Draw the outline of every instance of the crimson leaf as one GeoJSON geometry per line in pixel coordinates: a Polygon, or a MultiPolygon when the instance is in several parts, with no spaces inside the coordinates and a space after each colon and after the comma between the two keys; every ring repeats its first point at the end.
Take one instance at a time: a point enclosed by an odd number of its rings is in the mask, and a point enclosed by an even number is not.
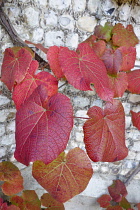
{"type": "Polygon", "coordinates": [[[88,44],[89,43],[82,43],[78,46],[77,51],[77,52],[67,49],[69,48],[64,48],[60,50],[59,57],[62,70],[68,81],[68,82],[76,88],[82,90],[92,90],[90,84],[94,84],[96,91],[101,99],[108,101],[112,101],[112,99],[113,93],[109,90],[107,72],[103,62],[102,62],[92,49],[88,44]]]}
{"type": "Polygon", "coordinates": [[[116,100],[114,100],[112,105],[109,101],[106,104],[104,110],[103,110],[99,107],[95,106],[90,108],[87,113],[91,119],[87,120],[84,125],[83,130],[84,128],[84,140],[87,152],[91,160],[98,162],[96,161],[111,162],[116,161],[124,159],[127,155],[128,154],[128,150],[125,145],[125,116],[123,107],[120,101],[116,100]]]}
{"type": "Polygon", "coordinates": [[[20,108],[17,112],[16,117],[16,143],[15,158],[20,162],[26,165],[33,161],[37,160],[41,160],[48,163],[55,159],[66,147],[73,124],[73,113],[72,106],[68,97],[60,93],[56,94],[48,98],[46,88],[41,85],[36,88],[32,94],[20,108]]]}
{"type": "Polygon", "coordinates": [[[140,94],[140,69],[132,71],[127,74],[128,80],[128,87],[127,88],[131,93],[140,94]]]}
{"type": "Polygon", "coordinates": [[[139,130],[140,130],[140,112],[137,113],[132,111],[131,109],[130,113],[131,111],[133,125],[134,126],[139,130]]]}
{"type": "Polygon", "coordinates": [[[105,194],[103,195],[99,198],[98,197],[97,202],[101,205],[99,206],[105,208],[108,207],[110,204],[110,202],[112,199],[110,195],[105,194]]]}

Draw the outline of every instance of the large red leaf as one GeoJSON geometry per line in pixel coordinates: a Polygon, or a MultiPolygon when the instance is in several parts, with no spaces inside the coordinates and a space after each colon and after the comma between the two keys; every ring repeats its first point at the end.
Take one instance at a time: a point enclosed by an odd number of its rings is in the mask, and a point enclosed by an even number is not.
{"type": "Polygon", "coordinates": [[[135,47],[135,45],[139,43],[139,41],[137,37],[134,32],[133,27],[132,25],[128,25],[125,29],[124,26],[120,23],[116,24],[113,28],[112,32],[113,36],[112,37],[113,45],[118,46],[134,47],[135,47]]]}
{"type": "Polygon", "coordinates": [[[106,194],[102,195],[99,199],[98,197],[97,202],[101,205],[99,206],[105,208],[109,206],[110,206],[111,203],[110,202],[112,199],[110,195],[106,194]]]}
{"type": "Polygon", "coordinates": [[[131,111],[133,125],[134,126],[139,130],[140,130],[140,112],[137,113],[132,111],[131,109],[130,113],[131,111]]]}
{"type": "Polygon", "coordinates": [[[88,43],[81,43],[78,47],[77,52],[70,50],[66,48],[61,49],[59,53],[60,65],[61,63],[62,70],[68,81],[68,82],[76,88],[82,90],[91,90],[91,89],[90,85],[94,83],[94,84],[96,91],[101,99],[108,101],[112,101],[112,93],[108,88],[108,81],[107,72],[104,64],[95,53],[89,45],[88,43]]]}
{"type": "Polygon", "coordinates": [[[123,107],[120,101],[114,99],[113,104],[112,104],[108,102],[106,103],[105,108],[103,111],[100,107],[95,106],[90,108],[87,113],[91,119],[87,120],[84,125],[84,140],[87,152],[92,161],[98,162],[96,161],[111,162],[116,161],[124,159],[127,155],[128,154],[128,150],[125,145],[125,116],[123,107]]]}
{"type": "Polygon", "coordinates": [[[32,94],[20,108],[17,112],[16,117],[16,145],[15,158],[20,162],[26,165],[33,161],[37,160],[41,160],[48,163],[55,159],[66,147],[73,124],[73,112],[71,103],[68,97],[62,94],[58,93],[50,97],[47,96],[47,92],[44,86],[41,85],[36,88],[32,94]]]}
{"type": "Polygon", "coordinates": [[[35,161],[33,164],[33,177],[38,181],[40,185],[44,188],[58,201],[63,203],[70,199],[74,196],[82,192],[86,187],[91,177],[92,177],[93,171],[90,161],[87,156],[85,152],[79,148],[75,148],[71,150],[70,150],[68,154],[66,156],[64,152],[63,152],[52,162],[47,165],[45,164],[41,161],[35,161]]]}
{"type": "Polygon", "coordinates": [[[0,180],[5,182],[2,185],[2,189],[3,193],[10,196],[14,194],[19,193],[22,189],[23,191],[23,179],[19,170],[13,163],[6,161],[5,162],[1,162],[0,165],[0,180]]]}
{"type": "Polygon", "coordinates": [[[122,97],[124,93],[127,88],[128,83],[127,78],[127,74],[124,72],[120,72],[115,76],[108,75],[109,81],[109,86],[112,91],[114,94],[114,98],[118,97],[122,97]]]}
{"type": "Polygon", "coordinates": [[[42,195],[41,198],[41,204],[46,207],[49,207],[50,210],[65,210],[64,205],[64,204],[59,202],[52,197],[49,193],[46,193],[42,195]]]}
{"type": "Polygon", "coordinates": [[[13,92],[12,99],[14,100],[16,107],[16,109],[19,109],[22,103],[24,103],[27,98],[32,94],[36,87],[42,84],[43,85],[46,87],[48,96],[49,97],[57,93],[58,87],[58,82],[55,77],[50,74],[51,73],[45,72],[43,71],[35,75],[35,73],[38,68],[38,62],[34,60],[31,63],[30,67],[23,81],[15,87],[13,92]]]}
{"type": "Polygon", "coordinates": [[[110,186],[108,188],[109,193],[114,201],[116,202],[120,202],[122,199],[122,198],[127,196],[127,191],[124,183],[120,180],[113,180],[113,184],[110,186]]]}
{"type": "Polygon", "coordinates": [[[60,65],[58,57],[59,57],[59,54],[60,50],[64,47],[52,46],[51,46],[48,51],[47,53],[47,57],[50,67],[54,74],[58,79],[62,79],[60,78],[64,77],[64,72],[63,74],[62,69],[60,65]]]}
{"type": "Polygon", "coordinates": [[[128,80],[128,87],[127,88],[131,93],[140,94],[140,69],[132,71],[127,74],[128,80]]]}
{"type": "Polygon", "coordinates": [[[19,48],[16,47],[12,48],[8,48],[5,50],[3,62],[2,66],[1,79],[6,85],[10,91],[11,90],[12,90],[14,86],[15,82],[18,83],[19,83],[23,80],[25,76],[29,66],[32,60],[32,56],[30,52],[24,48],[19,48]]]}

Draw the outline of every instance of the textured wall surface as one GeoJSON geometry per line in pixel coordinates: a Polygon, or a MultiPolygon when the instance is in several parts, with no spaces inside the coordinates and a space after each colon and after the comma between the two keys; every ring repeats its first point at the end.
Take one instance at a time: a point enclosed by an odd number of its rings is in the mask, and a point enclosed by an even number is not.
{"type": "MultiPolygon", "coordinates": [[[[112,0],[7,0],[4,7],[4,11],[9,17],[14,27],[22,40],[29,40],[36,43],[41,43],[46,47],[57,45],[66,46],[72,49],[76,48],[78,44],[92,34],[95,26],[99,23],[103,25],[106,21],[110,21],[114,24],[120,22],[125,26],[128,24],[132,24],[135,32],[140,40],[140,6],[131,6],[127,4],[118,7],[112,0]]],[[[86,190],[81,195],[95,197],[92,201],[87,199],[88,204],[83,200],[76,200],[78,197],[66,203],[66,210],[73,209],[93,209],[93,204],[95,209],[100,209],[99,206],[95,207],[95,198],[106,192],[107,186],[111,184],[113,179],[120,178],[124,181],[127,176],[127,173],[135,168],[140,161],[140,132],[133,126],[131,121],[130,110],[136,111],[136,112],[140,111],[140,95],[132,94],[125,92],[121,100],[123,104],[126,116],[126,144],[129,149],[128,157],[122,161],[120,161],[113,163],[92,163],[94,171],[95,172],[86,190]],[[71,207],[73,201],[75,203],[74,207],[71,207]],[[81,202],[83,202],[83,207],[81,206],[81,202]]],[[[40,196],[44,191],[31,176],[31,166],[27,167],[17,162],[14,158],[13,153],[15,149],[15,115],[16,111],[9,92],[2,82],[0,82],[0,161],[7,160],[13,161],[21,170],[25,180],[24,183],[26,189],[36,189],[40,196]]],[[[74,107],[75,116],[82,117],[86,117],[87,110],[94,105],[101,107],[103,106],[103,102],[98,98],[94,91],[80,91],[69,85],[61,87],[60,91],[67,95],[71,100],[74,107]]],[[[71,133],[71,137],[68,144],[67,149],[78,147],[84,149],[82,127],[85,120],[75,119],[74,127],[71,133]]],[[[138,173],[128,187],[128,198],[132,203],[140,202],[140,173],[138,173]]],[[[8,35],[0,25],[0,63],[2,63],[2,54],[7,47],[12,47],[13,45],[8,35]]],[[[140,65],[140,44],[136,45],[137,53],[137,59],[136,64],[140,65]]],[[[35,50],[45,59],[47,58],[43,53],[36,49],[35,50]]],[[[61,81],[59,85],[64,84],[61,81]]]]}

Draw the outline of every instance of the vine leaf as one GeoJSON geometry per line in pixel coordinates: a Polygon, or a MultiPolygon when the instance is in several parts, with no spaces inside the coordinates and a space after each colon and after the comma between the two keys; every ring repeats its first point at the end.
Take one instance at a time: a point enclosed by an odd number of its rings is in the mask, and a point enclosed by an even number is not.
{"type": "Polygon", "coordinates": [[[127,72],[128,82],[128,87],[127,88],[131,93],[140,94],[140,69],[132,71],[128,73],[127,72]]]}
{"type": "Polygon", "coordinates": [[[98,39],[102,39],[108,42],[111,38],[111,34],[113,27],[110,23],[106,22],[104,26],[100,25],[97,25],[94,30],[94,34],[98,39]]]}
{"type": "Polygon", "coordinates": [[[124,72],[120,72],[115,76],[108,75],[109,81],[109,86],[112,91],[114,94],[114,98],[118,97],[122,97],[124,93],[127,88],[128,83],[127,78],[127,74],[124,72]]]}
{"type": "Polygon", "coordinates": [[[63,74],[62,69],[60,65],[59,58],[58,59],[60,50],[64,48],[65,47],[51,46],[48,51],[47,54],[47,58],[51,69],[56,77],[56,78],[60,79],[64,77],[64,72],[63,74]]]}
{"type": "Polygon", "coordinates": [[[10,200],[12,204],[13,204],[17,206],[21,209],[39,210],[41,209],[41,203],[35,191],[33,190],[25,190],[24,192],[23,190],[22,196],[12,196],[10,200]]]}
{"type": "Polygon", "coordinates": [[[63,203],[80,193],[85,189],[91,177],[92,177],[93,171],[90,161],[87,156],[85,152],[79,148],[75,148],[71,150],[70,150],[68,154],[66,156],[64,152],[63,152],[53,161],[47,165],[45,164],[41,161],[35,161],[33,164],[33,173],[32,171],[33,176],[43,188],[45,188],[52,196],[52,197],[58,201],[63,203]]]}
{"type": "Polygon", "coordinates": [[[119,46],[131,47],[135,47],[135,45],[139,43],[139,41],[137,37],[134,32],[133,27],[132,25],[128,25],[125,29],[124,26],[120,23],[117,24],[113,27],[112,32],[113,36],[112,37],[113,45],[116,46],[121,47],[119,46]]]}
{"type": "Polygon", "coordinates": [[[32,94],[20,108],[16,114],[16,149],[14,154],[16,159],[20,162],[26,165],[36,160],[41,160],[48,163],[55,159],[66,147],[73,124],[73,111],[71,103],[68,97],[60,93],[58,93],[50,97],[48,97],[46,88],[41,85],[36,88],[32,94]]]}
{"type": "Polygon", "coordinates": [[[47,54],[48,50],[48,48],[45,48],[42,44],[38,43],[38,44],[31,42],[27,40],[25,40],[25,43],[34,45],[35,47],[39,49],[46,54],[47,54]]]}
{"type": "Polygon", "coordinates": [[[51,210],[64,210],[65,209],[63,203],[61,203],[54,199],[49,193],[46,193],[42,195],[41,198],[41,204],[46,207],[47,207],[51,210]]]}
{"type": "Polygon", "coordinates": [[[110,195],[106,194],[102,195],[99,199],[98,197],[97,201],[100,205],[100,207],[104,208],[108,208],[106,207],[110,206],[110,202],[112,199],[110,195]]]}
{"type": "Polygon", "coordinates": [[[131,209],[131,205],[130,204],[125,197],[122,197],[122,199],[119,204],[121,205],[119,206],[121,206],[125,209],[131,209]]]}
{"type": "Polygon", "coordinates": [[[126,146],[125,145],[125,116],[123,107],[120,101],[114,99],[113,104],[109,102],[106,103],[104,110],[103,110],[99,107],[95,106],[90,108],[87,113],[91,119],[87,120],[84,125],[83,130],[84,128],[84,140],[86,149],[89,156],[92,161],[96,162],[100,161],[105,162],[112,162],[124,159],[128,154],[128,150],[126,146]]]}
{"type": "Polygon", "coordinates": [[[131,111],[133,125],[134,126],[139,130],[140,130],[140,112],[137,113],[132,111],[131,109],[130,113],[131,111]]]}
{"type": "Polygon", "coordinates": [[[12,205],[8,206],[6,202],[5,203],[1,197],[0,200],[0,209],[3,210],[20,210],[20,208],[16,206],[12,205]]]}
{"type": "Polygon", "coordinates": [[[11,92],[14,87],[15,83],[20,83],[24,78],[32,60],[32,55],[27,49],[19,47],[15,47],[11,48],[7,48],[4,53],[4,56],[1,73],[1,81],[5,83],[5,84],[11,92]]]}
{"type": "Polygon", "coordinates": [[[5,182],[2,185],[2,189],[3,193],[9,196],[10,196],[14,194],[19,193],[22,189],[23,191],[23,179],[19,170],[14,164],[8,161],[4,161],[6,162],[1,162],[0,165],[0,180],[5,182]]]}
{"type": "Polygon", "coordinates": [[[88,43],[82,43],[78,45],[77,52],[67,49],[69,48],[64,48],[60,50],[59,56],[60,64],[62,68],[62,70],[69,83],[75,87],[76,88],[82,90],[92,90],[91,88],[91,84],[94,84],[97,93],[101,99],[108,101],[112,101],[113,94],[109,89],[107,73],[106,69],[104,64],[95,53],[89,45],[88,43]]]}
{"type": "Polygon", "coordinates": [[[127,191],[124,183],[120,180],[113,180],[113,184],[110,186],[108,188],[109,193],[115,202],[121,202],[123,197],[126,197],[127,195],[127,191]]]}
{"type": "Polygon", "coordinates": [[[13,101],[14,100],[16,107],[16,109],[19,109],[21,105],[22,104],[23,104],[28,97],[32,94],[36,87],[42,84],[43,85],[46,87],[48,96],[49,97],[57,93],[58,89],[58,82],[55,77],[53,77],[50,73],[46,72],[43,71],[37,74],[35,74],[35,73],[38,68],[38,62],[34,60],[31,63],[27,73],[23,81],[19,84],[15,86],[12,96],[13,101]]]}
{"type": "Polygon", "coordinates": [[[140,203],[137,204],[138,210],[140,210],[140,203]]]}
{"type": "Polygon", "coordinates": [[[123,210],[123,208],[122,207],[117,205],[118,206],[111,206],[107,207],[107,209],[105,210],[123,210]]]}

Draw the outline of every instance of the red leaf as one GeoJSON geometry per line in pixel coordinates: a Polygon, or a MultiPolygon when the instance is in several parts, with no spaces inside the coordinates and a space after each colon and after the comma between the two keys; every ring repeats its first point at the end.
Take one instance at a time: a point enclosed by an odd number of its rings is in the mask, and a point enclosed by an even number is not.
{"type": "Polygon", "coordinates": [[[104,26],[100,25],[97,25],[94,30],[94,34],[98,39],[102,39],[108,42],[111,38],[111,34],[113,27],[110,23],[106,22],[104,26]]]}
{"type": "Polygon", "coordinates": [[[42,84],[43,85],[46,87],[48,96],[49,97],[57,93],[58,87],[58,82],[51,74],[47,72],[43,72],[43,71],[35,75],[35,73],[38,68],[38,62],[33,60],[28,71],[23,81],[18,85],[14,88],[14,90],[12,98],[14,100],[16,107],[16,109],[19,109],[22,103],[24,103],[27,98],[32,94],[36,87],[42,84]]]}
{"type": "Polygon", "coordinates": [[[52,196],[54,198],[58,201],[63,203],[70,199],[74,196],[82,192],[86,187],[91,177],[92,177],[93,171],[90,161],[87,156],[85,152],[79,148],[75,148],[71,150],[70,150],[68,154],[66,156],[64,152],[63,152],[53,161],[47,165],[45,165],[42,161],[38,161],[34,162],[33,167],[33,177],[38,181],[40,185],[48,191],[52,196]]]}
{"type": "Polygon", "coordinates": [[[105,194],[103,195],[99,198],[98,197],[97,201],[100,205],[100,207],[106,208],[110,205],[110,201],[113,199],[110,197],[110,195],[105,194]]]}
{"type": "MultiPolygon", "coordinates": [[[[20,210],[20,208],[19,207],[14,205],[11,205],[7,207],[7,210],[20,210]]],[[[6,210],[5,208],[4,210],[6,210]]]]}
{"type": "Polygon", "coordinates": [[[113,104],[107,102],[104,110],[103,110],[99,107],[95,106],[90,108],[87,113],[91,119],[87,120],[84,125],[83,130],[84,128],[84,140],[87,152],[91,160],[95,161],[112,162],[124,159],[127,155],[128,154],[128,150],[125,145],[125,116],[123,107],[120,101],[114,99],[113,104]]]}
{"type": "Polygon", "coordinates": [[[94,44],[96,41],[96,36],[94,35],[89,36],[85,41],[82,42],[84,43],[88,43],[91,48],[92,48],[94,44]]]}
{"type": "Polygon", "coordinates": [[[42,195],[41,198],[41,204],[46,207],[49,207],[50,210],[64,210],[65,209],[63,203],[61,203],[54,199],[49,193],[46,193],[42,195]]]}
{"type": "Polygon", "coordinates": [[[62,71],[62,69],[60,65],[59,58],[58,60],[60,50],[64,48],[63,47],[53,46],[51,47],[50,47],[47,53],[47,58],[50,65],[51,69],[56,77],[59,79],[62,79],[60,78],[64,77],[64,75],[62,71]]]}
{"type": "Polygon", "coordinates": [[[108,74],[113,75],[115,75],[120,71],[122,63],[122,54],[120,50],[118,49],[114,51],[112,49],[108,48],[108,50],[107,48],[104,54],[103,53],[102,59],[106,67],[108,74]]]}
{"type": "Polygon", "coordinates": [[[137,204],[138,210],[140,210],[140,203],[137,204]]]}
{"type": "Polygon", "coordinates": [[[132,111],[131,109],[130,113],[131,111],[133,125],[134,126],[139,130],[140,130],[140,112],[137,113],[132,111]]]}
{"type": "Polygon", "coordinates": [[[112,91],[113,93],[114,91],[114,98],[118,97],[122,97],[124,93],[127,88],[128,83],[127,78],[127,76],[125,72],[120,72],[115,76],[108,75],[109,81],[109,86],[112,91]]]}
{"type": "Polygon", "coordinates": [[[42,44],[38,43],[38,44],[31,42],[27,40],[25,40],[25,43],[34,45],[34,46],[42,51],[46,54],[47,54],[48,50],[48,48],[45,48],[42,44]]]}
{"type": "Polygon", "coordinates": [[[0,180],[5,182],[2,185],[2,189],[3,193],[10,196],[14,194],[19,193],[22,189],[23,191],[23,179],[19,170],[13,163],[6,161],[5,162],[1,162],[0,165],[0,180]]]}
{"type": "Polygon", "coordinates": [[[104,100],[111,101],[112,101],[112,93],[108,88],[108,81],[107,72],[105,67],[103,63],[98,57],[87,43],[81,43],[78,47],[77,52],[64,48],[60,51],[59,56],[60,62],[62,69],[62,70],[68,81],[68,82],[76,88],[82,90],[91,90],[91,89],[90,85],[94,83],[95,88],[100,98],[104,100]]]}
{"type": "Polygon", "coordinates": [[[40,85],[36,88],[32,94],[21,107],[17,112],[16,117],[16,145],[15,158],[20,162],[26,165],[36,160],[41,160],[48,163],[55,159],[66,147],[73,124],[73,113],[72,106],[68,97],[60,93],[58,93],[48,98],[47,93],[45,87],[40,85]]]}
{"type": "Polygon", "coordinates": [[[122,53],[122,59],[123,57],[121,68],[120,70],[123,71],[130,71],[134,66],[136,58],[136,48],[132,47],[127,47],[123,46],[117,49],[122,53]]]}
{"type": "Polygon", "coordinates": [[[127,74],[128,80],[128,87],[127,88],[131,93],[140,94],[140,69],[132,71],[127,74]]]}
{"type": "Polygon", "coordinates": [[[139,43],[139,41],[137,37],[134,32],[133,27],[132,25],[128,25],[125,29],[124,26],[120,23],[116,24],[113,28],[112,32],[113,36],[112,37],[113,45],[118,46],[132,47],[136,47],[134,46],[139,43]]]}
{"type": "Polygon", "coordinates": [[[106,210],[122,210],[124,209],[120,206],[109,206],[109,208],[108,206],[106,210]]]}
{"type": "Polygon", "coordinates": [[[120,202],[122,199],[122,198],[127,196],[127,191],[125,185],[122,181],[118,180],[113,180],[113,184],[110,186],[108,188],[109,193],[114,201],[116,202],[120,202]]]}
{"type": "Polygon", "coordinates": [[[5,50],[3,62],[2,66],[1,81],[3,81],[11,92],[12,88],[13,89],[15,82],[18,83],[19,83],[23,80],[25,76],[29,66],[32,60],[32,56],[30,52],[24,48],[18,47],[20,48],[15,47],[13,48],[8,48],[5,50]]]}

